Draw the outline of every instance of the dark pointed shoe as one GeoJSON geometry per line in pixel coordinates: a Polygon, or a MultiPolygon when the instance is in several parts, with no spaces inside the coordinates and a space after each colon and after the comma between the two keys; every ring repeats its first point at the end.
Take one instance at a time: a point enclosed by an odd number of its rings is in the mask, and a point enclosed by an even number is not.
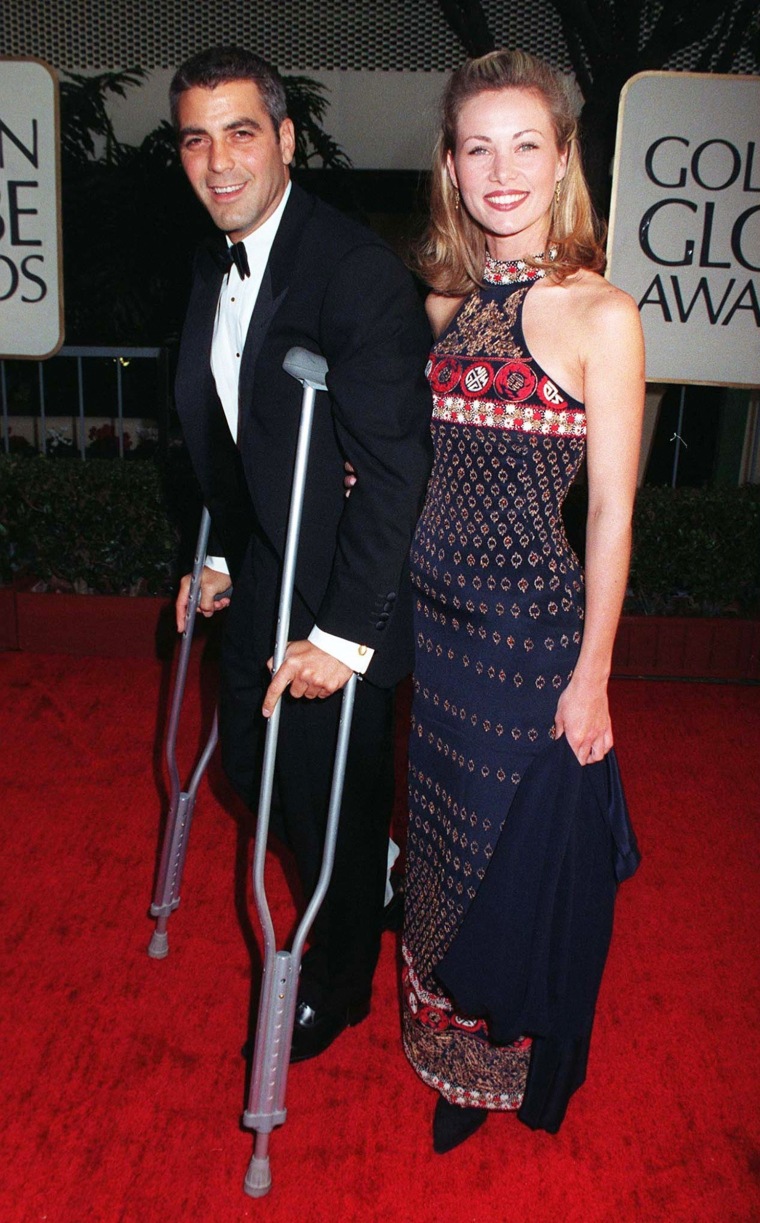
{"type": "Polygon", "coordinates": [[[303,1061],[317,1056],[329,1047],[338,1036],[349,1026],[357,1026],[369,1013],[371,1002],[367,999],[348,1006],[337,1012],[326,1010],[317,1011],[303,1001],[297,1003],[290,1057],[290,1063],[303,1061]]]}
{"type": "Polygon", "coordinates": [[[463,1107],[451,1104],[441,1096],[436,1103],[433,1122],[433,1148],[436,1153],[444,1154],[458,1146],[479,1129],[487,1120],[488,1110],[479,1108],[463,1107]]]}

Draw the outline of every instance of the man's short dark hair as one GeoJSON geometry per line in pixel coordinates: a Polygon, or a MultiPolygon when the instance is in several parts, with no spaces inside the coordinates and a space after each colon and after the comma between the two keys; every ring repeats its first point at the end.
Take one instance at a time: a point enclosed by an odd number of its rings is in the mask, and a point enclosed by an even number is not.
{"type": "Polygon", "coordinates": [[[221,84],[241,80],[251,80],[258,88],[266,110],[278,135],[282,123],[287,116],[287,103],[283,82],[277,70],[264,59],[237,46],[218,46],[199,53],[185,61],[175,73],[170,86],[169,97],[172,122],[176,130],[179,99],[182,93],[193,87],[212,89],[221,84]]]}

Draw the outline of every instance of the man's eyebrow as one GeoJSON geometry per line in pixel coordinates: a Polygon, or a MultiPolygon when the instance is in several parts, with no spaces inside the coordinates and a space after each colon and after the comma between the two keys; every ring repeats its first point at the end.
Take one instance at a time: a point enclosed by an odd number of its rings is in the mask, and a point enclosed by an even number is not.
{"type": "Polygon", "coordinates": [[[223,130],[227,131],[236,129],[242,127],[254,128],[256,130],[261,130],[262,126],[260,122],[253,118],[246,117],[242,117],[230,121],[229,123],[225,124],[223,130]]]}
{"type": "MultiPolygon", "coordinates": [[[[242,128],[251,128],[257,131],[263,130],[260,122],[252,118],[242,117],[235,119],[224,125],[223,131],[233,131],[242,128]]],[[[207,129],[202,127],[189,125],[180,129],[178,136],[180,140],[192,135],[208,135],[207,129]]]]}

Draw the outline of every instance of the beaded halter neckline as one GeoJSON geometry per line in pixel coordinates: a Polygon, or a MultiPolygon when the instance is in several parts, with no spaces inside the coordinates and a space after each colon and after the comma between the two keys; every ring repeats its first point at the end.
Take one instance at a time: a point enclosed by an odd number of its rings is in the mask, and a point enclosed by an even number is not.
{"type": "MultiPolygon", "coordinates": [[[[485,266],[483,276],[484,282],[492,284],[503,285],[531,283],[546,276],[546,270],[526,264],[524,260],[497,260],[486,251],[485,266]]],[[[536,255],[535,259],[541,259],[544,255],[536,255]]]]}

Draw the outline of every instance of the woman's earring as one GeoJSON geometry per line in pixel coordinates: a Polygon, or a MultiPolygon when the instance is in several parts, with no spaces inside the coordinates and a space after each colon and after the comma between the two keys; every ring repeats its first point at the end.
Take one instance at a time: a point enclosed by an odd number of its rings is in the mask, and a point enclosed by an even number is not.
{"type": "Polygon", "coordinates": [[[561,184],[562,180],[557,180],[555,184],[554,196],[555,204],[559,206],[561,191],[561,184]]]}
{"type": "Polygon", "coordinates": [[[458,188],[454,186],[454,200],[455,210],[459,212],[460,206],[460,192],[458,188]]]}

